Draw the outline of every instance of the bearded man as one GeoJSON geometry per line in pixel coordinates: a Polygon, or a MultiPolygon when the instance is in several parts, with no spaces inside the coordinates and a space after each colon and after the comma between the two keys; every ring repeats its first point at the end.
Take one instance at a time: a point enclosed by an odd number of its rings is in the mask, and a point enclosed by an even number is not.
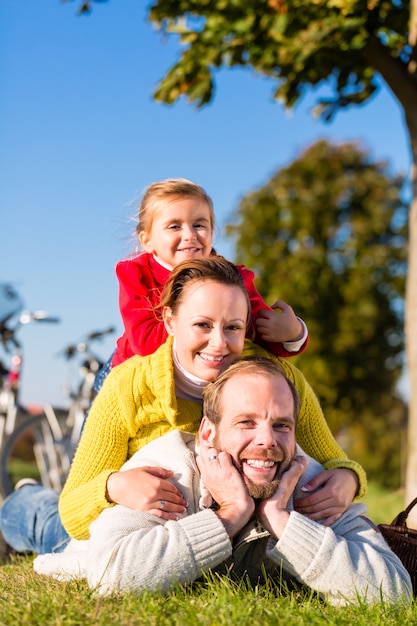
{"type": "Polygon", "coordinates": [[[324,468],[305,454],[296,445],[296,430],[299,401],[296,390],[275,361],[260,358],[243,360],[232,365],[205,389],[203,416],[197,439],[191,434],[178,431],[171,432],[150,443],[135,454],[122,468],[161,466],[173,471],[172,480],[187,502],[185,514],[172,516],[165,509],[165,501],[159,501],[152,512],[134,510],[118,505],[104,510],[90,526],[90,540],[83,542],[72,541],[63,553],[39,556],[34,560],[35,571],[62,579],[84,576],[98,593],[148,590],[166,592],[179,584],[191,583],[210,570],[236,577],[246,576],[256,584],[271,576],[278,583],[277,588],[288,589],[294,584],[310,587],[334,606],[348,603],[410,600],[412,596],[410,577],[400,561],[387,545],[375,525],[365,517],[366,505],[355,503],[330,527],[293,510],[293,501],[303,495],[303,486],[324,468]]]}

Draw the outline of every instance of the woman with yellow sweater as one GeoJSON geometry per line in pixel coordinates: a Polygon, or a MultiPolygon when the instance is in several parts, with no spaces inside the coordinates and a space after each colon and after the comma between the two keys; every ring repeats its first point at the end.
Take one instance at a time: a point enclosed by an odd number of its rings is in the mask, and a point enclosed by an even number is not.
{"type": "Polygon", "coordinates": [[[299,370],[284,359],[273,356],[245,339],[250,307],[244,284],[235,266],[221,257],[210,257],[181,263],[173,271],[163,293],[160,309],[169,335],[168,340],[154,353],[146,357],[134,356],[112,370],[91,409],[65,485],[59,500],[59,512],[64,529],[58,518],[57,504],[58,496],[40,486],[26,485],[7,498],[0,512],[0,527],[6,541],[16,550],[41,553],[62,550],[68,534],[77,539],[88,539],[90,524],[102,510],[116,503],[155,514],[165,519],[174,519],[184,511],[186,504],[181,494],[169,480],[171,473],[163,468],[145,467],[119,471],[124,462],[145,444],[172,430],[197,432],[201,418],[202,390],[235,360],[248,355],[266,355],[279,361],[300,394],[301,406],[296,438],[305,451],[327,468],[307,485],[306,492],[313,492],[295,503],[298,510],[329,525],[339,517],[355,496],[362,496],[366,489],[366,478],[363,469],[348,458],[333,439],[315,395],[299,370]],[[17,528],[16,519],[21,519],[17,528]]]}

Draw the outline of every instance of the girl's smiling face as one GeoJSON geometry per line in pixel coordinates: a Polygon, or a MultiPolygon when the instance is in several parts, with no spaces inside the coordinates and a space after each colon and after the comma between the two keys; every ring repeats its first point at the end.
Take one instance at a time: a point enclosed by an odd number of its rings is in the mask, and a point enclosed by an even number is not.
{"type": "Polygon", "coordinates": [[[243,350],[248,314],[247,298],[240,287],[216,282],[211,280],[197,280],[186,286],[180,302],[174,314],[170,307],[165,307],[163,313],[165,326],[169,334],[175,337],[176,351],[181,366],[189,373],[203,380],[212,381],[233,362],[240,358],[243,350]]]}
{"type": "Polygon", "coordinates": [[[213,229],[210,210],[209,206],[198,198],[190,198],[179,199],[166,203],[155,209],[155,215],[152,220],[150,232],[140,231],[139,238],[142,248],[147,252],[155,255],[168,266],[172,268],[182,261],[197,258],[203,258],[209,256],[212,248],[213,229]]]}

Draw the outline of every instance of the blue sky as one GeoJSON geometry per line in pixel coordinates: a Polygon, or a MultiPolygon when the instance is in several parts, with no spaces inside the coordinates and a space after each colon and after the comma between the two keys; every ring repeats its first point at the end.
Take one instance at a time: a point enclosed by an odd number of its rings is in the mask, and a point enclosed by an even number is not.
{"type": "MultiPolygon", "coordinates": [[[[401,110],[389,92],[384,87],[368,105],[338,114],[332,125],[315,120],[310,113],[317,94],[310,92],[290,116],[272,98],[273,84],[247,70],[221,70],[216,77],[216,94],[213,104],[198,112],[183,100],[171,107],[155,103],[151,95],[158,81],[174,61],[179,51],[175,42],[165,42],[146,20],[146,4],[136,0],[98,4],[90,16],[76,16],[77,3],[54,0],[4,0],[0,5],[0,192],[1,264],[0,281],[11,282],[21,294],[28,309],[43,309],[62,318],[58,326],[27,325],[19,333],[26,352],[22,384],[22,400],[27,403],[51,402],[64,405],[63,387],[72,381],[77,372],[56,355],[66,345],[81,339],[85,333],[114,324],[121,331],[114,265],[133,250],[135,200],[150,182],[179,175],[200,183],[213,198],[219,230],[215,243],[217,250],[233,260],[233,248],[221,233],[243,195],[266,182],[277,169],[286,165],[311,143],[323,137],[333,141],[360,141],[373,158],[387,160],[395,172],[409,173],[411,158],[401,110]]],[[[112,351],[116,335],[98,346],[97,351],[106,358],[112,351]]]]}

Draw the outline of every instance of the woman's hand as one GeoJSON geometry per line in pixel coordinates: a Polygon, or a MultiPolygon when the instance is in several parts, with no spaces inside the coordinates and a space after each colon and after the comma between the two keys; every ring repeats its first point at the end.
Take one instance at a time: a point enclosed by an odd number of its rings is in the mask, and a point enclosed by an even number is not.
{"type": "Polygon", "coordinates": [[[177,520],[179,515],[185,512],[187,504],[179,490],[168,479],[173,476],[173,471],[160,467],[144,466],[128,470],[116,472],[110,475],[107,481],[107,499],[111,502],[123,505],[131,509],[149,512],[165,520],[177,520]]]}
{"type": "Polygon", "coordinates": [[[299,498],[293,502],[295,510],[307,516],[311,519],[317,521],[321,521],[325,526],[329,526],[339,519],[346,510],[353,500],[357,492],[359,483],[357,476],[352,470],[345,468],[338,468],[330,470],[324,470],[307,483],[301,490],[314,493],[303,498],[299,498]]]}

